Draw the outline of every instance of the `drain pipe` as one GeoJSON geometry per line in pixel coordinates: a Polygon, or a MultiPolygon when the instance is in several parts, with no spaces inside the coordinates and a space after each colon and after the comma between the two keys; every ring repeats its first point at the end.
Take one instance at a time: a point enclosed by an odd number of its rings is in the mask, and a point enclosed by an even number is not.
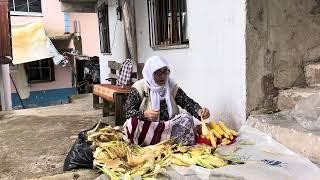
{"type": "Polygon", "coordinates": [[[3,109],[1,110],[8,111],[12,110],[12,103],[11,92],[10,75],[9,64],[2,64],[1,67],[1,72],[3,87],[3,109]]]}

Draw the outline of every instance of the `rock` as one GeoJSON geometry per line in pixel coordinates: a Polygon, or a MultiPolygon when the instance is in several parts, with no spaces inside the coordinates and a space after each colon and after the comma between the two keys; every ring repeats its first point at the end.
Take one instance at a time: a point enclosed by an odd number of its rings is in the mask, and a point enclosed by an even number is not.
{"type": "Polygon", "coordinates": [[[281,90],[278,97],[277,104],[278,109],[282,110],[286,110],[294,108],[294,107],[299,101],[308,97],[318,92],[320,92],[320,87],[310,87],[306,88],[294,88],[285,90],[281,90]]]}
{"type": "Polygon", "coordinates": [[[276,114],[264,115],[253,115],[248,118],[247,122],[249,126],[253,127],[262,131],[272,136],[276,140],[280,143],[286,146],[293,151],[302,155],[308,158],[316,164],[320,164],[320,146],[318,146],[320,143],[320,132],[316,131],[312,131],[304,129],[300,124],[291,117],[290,111],[281,112],[276,114]]]}
{"type": "Polygon", "coordinates": [[[306,81],[308,85],[309,86],[313,87],[318,86],[320,86],[320,63],[315,63],[317,64],[310,64],[305,67],[305,73],[306,81]]]}

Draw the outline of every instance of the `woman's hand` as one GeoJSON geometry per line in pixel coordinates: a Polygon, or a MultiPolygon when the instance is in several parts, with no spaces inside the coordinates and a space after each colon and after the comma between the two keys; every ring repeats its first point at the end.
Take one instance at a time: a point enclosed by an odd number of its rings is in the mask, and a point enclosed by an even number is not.
{"type": "Polygon", "coordinates": [[[153,121],[157,121],[159,117],[160,113],[160,112],[158,109],[157,111],[153,110],[148,110],[144,111],[144,117],[148,120],[153,121]]]}
{"type": "Polygon", "coordinates": [[[210,113],[208,109],[204,107],[205,108],[203,108],[198,111],[198,115],[204,119],[206,119],[210,117],[210,113]]]}

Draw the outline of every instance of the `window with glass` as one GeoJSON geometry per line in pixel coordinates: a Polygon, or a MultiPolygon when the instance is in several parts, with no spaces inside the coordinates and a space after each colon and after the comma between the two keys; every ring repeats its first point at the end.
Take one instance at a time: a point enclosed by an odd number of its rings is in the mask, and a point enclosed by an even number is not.
{"type": "Polygon", "coordinates": [[[149,31],[150,45],[152,48],[161,47],[181,45],[188,45],[189,43],[187,28],[187,7],[186,0],[148,0],[148,11],[149,31]]]}
{"type": "Polygon", "coordinates": [[[105,3],[102,4],[102,5],[98,7],[98,19],[99,27],[100,45],[101,53],[111,53],[110,41],[109,32],[109,24],[108,9],[108,5],[105,3]]]}
{"type": "Polygon", "coordinates": [[[9,0],[9,5],[10,11],[17,12],[28,12],[41,13],[42,11],[41,4],[41,0],[9,0]]]}
{"type": "Polygon", "coordinates": [[[25,64],[26,71],[29,83],[33,83],[50,82],[55,80],[54,64],[52,59],[50,57],[49,59],[45,59],[37,61],[30,62],[25,64]]]}

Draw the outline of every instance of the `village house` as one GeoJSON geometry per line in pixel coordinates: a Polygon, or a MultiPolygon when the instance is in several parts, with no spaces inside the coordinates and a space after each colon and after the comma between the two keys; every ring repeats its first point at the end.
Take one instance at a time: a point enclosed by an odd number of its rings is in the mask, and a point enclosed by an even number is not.
{"type": "MultiPolygon", "coordinates": [[[[147,58],[153,55],[160,55],[168,59],[171,65],[173,78],[177,80],[179,85],[183,86],[192,97],[196,97],[201,103],[209,106],[215,112],[214,116],[218,118],[235,120],[239,122],[249,116],[250,112],[260,109],[271,112],[288,109],[293,107],[301,93],[303,98],[317,92],[317,75],[314,65],[308,65],[317,60],[319,52],[318,42],[315,29],[318,25],[319,2],[313,0],[303,1],[295,0],[293,4],[286,1],[279,3],[275,1],[259,1],[251,0],[234,3],[213,1],[206,2],[207,8],[196,2],[185,0],[173,1],[137,0],[132,3],[131,18],[136,22],[132,30],[136,40],[136,51],[134,55],[139,63],[143,63],[147,58]],[[291,87],[311,86],[308,88],[296,90],[291,94],[291,87]],[[210,16],[213,11],[218,12],[219,16],[210,16]],[[307,68],[310,72],[304,73],[307,68]],[[293,94],[293,97],[286,97],[293,94]],[[194,88],[196,84],[199,88],[194,88]]],[[[101,53],[100,57],[101,77],[101,83],[109,83],[105,80],[109,77],[108,61],[123,62],[130,54],[126,39],[126,29],[125,18],[123,14],[123,5],[125,1],[111,0],[83,0],[78,6],[84,3],[96,3],[96,10],[99,16],[101,53]]],[[[68,0],[62,0],[64,6],[76,1],[68,0]]]]}
{"type": "MultiPolygon", "coordinates": [[[[129,57],[137,62],[141,63],[145,62],[148,57],[155,55],[160,55],[164,57],[169,61],[171,68],[172,76],[185,91],[202,105],[211,109],[213,117],[226,120],[234,125],[234,127],[239,127],[241,122],[246,119],[245,64],[245,22],[246,14],[245,9],[246,5],[244,1],[230,2],[232,1],[207,1],[205,6],[197,1],[185,0],[173,1],[169,0],[163,1],[145,0],[127,1],[128,6],[127,11],[124,6],[124,1],[112,0],[100,0],[96,1],[92,0],[84,0],[77,3],[79,6],[83,3],[96,2],[97,11],[99,20],[101,53],[100,58],[100,69],[101,83],[110,83],[106,80],[109,76],[108,62],[113,61],[122,62],[129,57]],[[212,12],[219,12],[219,16],[212,15],[212,12]],[[133,27],[130,23],[134,22],[133,27]]],[[[65,9],[75,4],[73,0],[62,0],[65,9]]]]}
{"type": "MultiPolygon", "coordinates": [[[[315,179],[320,176],[319,131],[320,73],[320,0],[208,0],[204,1],[186,0],[23,0],[10,0],[12,40],[13,44],[13,66],[11,66],[13,101],[14,106],[42,106],[67,102],[68,97],[77,93],[80,76],[78,65],[92,57],[99,60],[99,84],[93,87],[100,87],[101,94],[90,94],[76,100],[72,104],[42,108],[36,108],[0,114],[0,130],[2,146],[0,156],[5,165],[0,167],[0,177],[24,177],[31,178],[49,174],[54,179],[70,179],[75,178],[92,179],[98,176],[97,171],[90,166],[88,171],[69,172],[68,165],[76,149],[78,144],[91,146],[90,138],[98,134],[82,130],[92,128],[97,131],[100,125],[122,126],[125,119],[123,109],[125,100],[130,87],[110,84],[110,77],[118,77],[121,64],[128,59],[133,60],[135,79],[143,78],[141,74],[142,66],[150,56],[159,55],[167,59],[170,65],[170,75],[189,96],[211,111],[210,118],[201,121],[201,131],[194,136],[197,142],[209,144],[215,147],[206,152],[211,155],[227,156],[228,162],[236,159],[233,165],[206,171],[197,167],[203,163],[196,157],[187,173],[189,179],[193,173],[202,178],[226,177],[242,179],[315,179]],[[28,60],[15,55],[23,54],[23,48],[17,53],[17,38],[21,41],[33,33],[34,38],[26,38],[36,40],[48,38],[54,44],[48,48],[57,56],[46,57],[45,46],[36,47],[35,55],[28,60]],[[223,134],[216,135],[210,128],[218,124],[223,134]],[[299,106],[305,113],[299,117],[295,116],[295,107],[299,106]],[[102,111],[96,107],[100,97],[104,98],[102,111]],[[227,146],[217,146],[218,140],[222,142],[228,140],[227,146]],[[229,127],[237,132],[229,134],[224,127],[229,127]],[[58,53],[65,55],[60,62],[58,53]],[[34,144],[42,144],[38,148],[34,148],[34,144]],[[21,95],[26,98],[20,102],[21,95]],[[38,35],[45,32],[45,36],[38,35]]],[[[123,130],[131,143],[142,141],[149,131],[150,124],[157,123],[157,131],[164,131],[164,122],[143,121],[143,127],[139,126],[139,118],[132,117],[125,125],[123,130]],[[137,133],[144,134],[138,138],[134,137],[137,133]]],[[[7,64],[1,64],[0,69],[1,100],[8,105],[7,87],[9,86],[5,72],[10,69],[7,64]]],[[[92,157],[96,160],[109,160],[106,156],[112,157],[112,152],[105,155],[107,145],[100,149],[96,148],[92,157]]],[[[10,53],[3,51],[9,49],[0,47],[0,61],[10,59],[10,53]]],[[[0,33],[0,42],[8,41],[9,30],[5,33],[0,33]]],[[[167,174],[171,177],[187,175],[176,170],[167,174]]],[[[124,156],[113,160],[130,159],[130,146],[124,156]]],[[[109,171],[109,162],[94,165],[109,171]]],[[[118,146],[125,141],[117,139],[111,142],[118,146]]],[[[0,0],[0,10],[7,8],[3,0],[0,0]]],[[[160,70],[161,75],[169,75],[169,70],[160,70]]],[[[7,20],[0,15],[0,25],[7,20]]],[[[29,52],[32,44],[24,49],[29,52]]],[[[154,141],[162,136],[153,136],[154,141]]],[[[209,156],[201,156],[210,161],[209,156]]],[[[105,143],[93,143],[99,146],[105,143]]],[[[149,96],[142,91],[144,97],[149,96]]]]}
{"type": "MultiPolygon", "coordinates": [[[[85,59],[100,55],[98,40],[98,22],[96,13],[93,11],[87,11],[76,13],[72,13],[62,12],[60,1],[56,0],[44,1],[46,0],[10,0],[9,4],[12,29],[13,43],[13,64],[16,64],[11,67],[11,73],[12,79],[11,83],[12,95],[12,104],[14,108],[31,107],[45,106],[66,103],[68,102],[68,97],[78,93],[77,88],[80,80],[78,76],[83,75],[83,69],[79,68],[74,60],[85,59]],[[45,30],[45,34],[51,41],[60,54],[60,61],[62,60],[61,56],[66,52],[75,52],[82,57],[76,57],[71,54],[67,64],[62,63],[58,64],[50,57],[41,60],[41,49],[48,49],[42,46],[33,47],[27,39],[36,39],[36,29],[38,33],[45,30]],[[42,30],[36,27],[38,25],[42,26],[42,30]],[[33,36],[26,38],[20,37],[22,36],[33,36]],[[14,48],[19,46],[21,50],[14,48]],[[30,51],[38,51],[36,52],[28,52],[30,51]],[[15,38],[15,35],[19,37],[15,38]]],[[[82,62],[78,61],[78,64],[83,64],[82,62]]]]}
{"type": "MultiPolygon", "coordinates": [[[[280,111],[285,112],[293,108],[299,101],[319,92],[320,67],[318,61],[320,56],[319,45],[319,36],[316,31],[319,27],[319,1],[311,0],[278,1],[274,0],[222,1],[205,1],[205,6],[197,1],[185,0],[174,1],[170,0],[161,1],[151,0],[122,1],[114,0],[83,0],[78,6],[82,3],[95,3],[99,21],[101,54],[100,55],[101,83],[108,83],[109,72],[108,61],[122,62],[128,57],[139,63],[145,62],[147,58],[153,55],[159,55],[164,57],[169,61],[172,71],[171,75],[184,90],[202,105],[207,106],[212,112],[212,117],[217,120],[221,119],[233,127],[238,127],[242,124],[249,124],[272,135],[275,139],[293,149],[311,158],[315,161],[319,161],[319,157],[315,154],[318,150],[308,141],[303,141],[305,145],[297,144],[297,137],[309,138],[308,134],[295,120],[281,121],[282,125],[278,126],[279,117],[274,120],[274,115],[254,116],[258,114],[268,114],[280,111]],[[306,152],[305,147],[309,148],[306,152]]],[[[71,7],[72,0],[63,0],[63,5],[71,7]]],[[[317,135],[313,134],[312,138],[317,139],[317,135]]]]}

